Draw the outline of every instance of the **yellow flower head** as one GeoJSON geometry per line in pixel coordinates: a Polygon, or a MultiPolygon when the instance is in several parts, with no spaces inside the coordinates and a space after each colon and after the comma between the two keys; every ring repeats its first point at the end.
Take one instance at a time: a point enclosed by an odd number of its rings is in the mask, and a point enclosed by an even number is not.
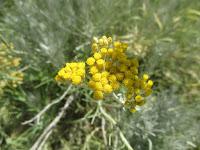
{"type": "Polygon", "coordinates": [[[94,91],[93,96],[94,99],[98,100],[102,100],[103,98],[103,92],[101,91],[94,91]]]}
{"type": "Polygon", "coordinates": [[[63,68],[61,68],[55,78],[56,81],[62,81],[60,82],[71,81],[72,83],[72,84],[76,85],[80,84],[85,77],[85,63],[81,62],[75,63],[77,62],[72,62],[74,63],[66,63],[66,66],[63,68]]]}
{"type": "Polygon", "coordinates": [[[96,60],[92,57],[89,57],[86,62],[87,64],[91,66],[92,65],[94,65],[95,61],[96,60]]]}

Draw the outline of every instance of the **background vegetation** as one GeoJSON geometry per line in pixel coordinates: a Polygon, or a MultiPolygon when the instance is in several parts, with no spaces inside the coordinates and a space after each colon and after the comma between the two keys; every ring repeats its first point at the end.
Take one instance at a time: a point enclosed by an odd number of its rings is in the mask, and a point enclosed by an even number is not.
{"type": "Polygon", "coordinates": [[[57,115],[64,103],[64,100],[54,106],[41,116],[39,123],[35,123],[22,125],[23,122],[33,117],[48,104],[60,96],[67,89],[68,85],[59,85],[54,81],[54,77],[59,68],[66,62],[77,60],[85,60],[90,51],[90,42],[93,36],[109,35],[115,38],[129,43],[129,52],[139,58],[142,72],[148,72],[155,83],[154,88],[154,93],[148,100],[147,104],[138,112],[133,114],[123,110],[122,106],[110,98],[106,101],[102,103],[102,107],[111,118],[107,117],[99,110],[99,104],[91,99],[91,91],[84,87],[72,87],[67,95],[73,95],[75,99],[67,110],[65,115],[53,130],[53,133],[46,142],[42,149],[46,150],[57,149],[64,150],[95,149],[129,149],[124,139],[128,140],[131,146],[136,150],[200,150],[200,75],[200,4],[199,0],[170,0],[166,1],[162,0],[76,0],[0,0],[0,28],[1,42],[5,41],[14,45],[16,50],[15,55],[22,58],[21,68],[23,68],[24,78],[23,84],[15,88],[8,87],[4,90],[4,94],[0,96],[0,149],[5,150],[25,150],[30,148],[46,127],[57,115]],[[116,125],[113,124],[112,119],[116,121],[116,125]]]}

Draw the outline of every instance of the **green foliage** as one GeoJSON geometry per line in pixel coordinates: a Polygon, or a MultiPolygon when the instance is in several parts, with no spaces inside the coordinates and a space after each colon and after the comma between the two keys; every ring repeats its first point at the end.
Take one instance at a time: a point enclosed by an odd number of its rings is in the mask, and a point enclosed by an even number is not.
{"type": "Polygon", "coordinates": [[[199,92],[200,88],[200,37],[200,4],[199,0],[188,1],[186,0],[170,0],[168,1],[156,0],[149,1],[145,0],[140,1],[132,0],[82,0],[77,1],[73,0],[17,0],[13,1],[6,1],[0,2],[0,34],[8,41],[13,43],[18,50],[18,54],[22,59],[25,77],[23,84],[15,89],[8,89],[0,101],[0,148],[3,150],[20,150],[29,149],[44,129],[56,116],[65,102],[59,103],[50,108],[42,117],[39,124],[27,125],[20,124],[34,116],[48,104],[58,97],[64,92],[68,85],[59,85],[55,83],[54,78],[56,72],[66,61],[83,60],[88,56],[92,36],[110,35],[126,42],[130,45],[129,51],[131,55],[135,55],[140,58],[141,70],[149,73],[155,82],[154,93],[148,100],[142,110],[134,114],[124,111],[121,105],[110,97],[100,105],[91,99],[91,91],[84,87],[73,87],[67,96],[72,94],[76,99],[67,110],[66,114],[55,128],[52,134],[42,149],[53,149],[74,150],[85,149],[126,149],[127,145],[123,138],[126,138],[135,150],[160,149],[166,150],[170,149],[175,150],[196,150],[200,149],[200,117],[199,113],[200,105],[200,96],[199,92]],[[105,122],[105,129],[107,146],[102,133],[102,126],[105,122]],[[100,108],[103,108],[107,115],[102,112],[100,108]],[[114,126],[113,118],[118,123],[114,126]]]}

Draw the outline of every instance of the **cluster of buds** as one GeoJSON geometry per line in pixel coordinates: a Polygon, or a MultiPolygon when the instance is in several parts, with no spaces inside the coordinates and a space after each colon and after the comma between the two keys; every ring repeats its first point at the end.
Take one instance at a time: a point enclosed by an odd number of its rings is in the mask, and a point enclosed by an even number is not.
{"type": "Polygon", "coordinates": [[[76,85],[80,84],[85,77],[85,63],[81,62],[77,63],[73,62],[75,63],[66,63],[65,67],[62,68],[58,73],[55,78],[58,81],[62,82],[68,80],[66,81],[70,81],[75,85],[76,85]]]}
{"type": "Polygon", "coordinates": [[[22,58],[16,57],[13,54],[14,49],[13,44],[8,44],[0,43],[0,73],[1,71],[0,78],[0,95],[2,95],[5,87],[16,87],[23,82],[23,78],[24,74],[20,71],[19,72],[19,67],[21,59],[22,58]]]}
{"type": "MultiPolygon", "coordinates": [[[[153,81],[149,80],[149,76],[147,74],[143,74],[140,78],[138,69],[139,63],[136,58],[131,58],[127,56],[127,49],[128,45],[124,43],[117,41],[112,41],[112,38],[104,36],[99,39],[94,38],[93,42],[91,47],[92,47],[91,55],[86,61],[87,67],[86,69],[88,73],[88,80],[87,84],[93,91],[93,98],[97,100],[102,100],[108,95],[114,92],[118,92],[120,88],[124,88],[126,91],[125,98],[123,104],[127,108],[132,112],[136,112],[136,106],[141,106],[146,102],[144,97],[149,96],[152,92],[153,81]]],[[[61,69],[56,77],[56,80],[71,80],[73,84],[79,84],[83,78],[79,78],[78,82],[74,82],[72,78],[74,76],[77,76],[78,71],[73,75],[73,71],[68,70],[64,69],[61,69]],[[67,77],[64,77],[64,74],[67,74],[67,77]]]]}

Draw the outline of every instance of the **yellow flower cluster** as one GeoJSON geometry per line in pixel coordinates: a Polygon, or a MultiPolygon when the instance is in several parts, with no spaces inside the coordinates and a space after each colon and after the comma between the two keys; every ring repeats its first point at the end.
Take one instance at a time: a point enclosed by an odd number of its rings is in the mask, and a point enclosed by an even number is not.
{"type": "MultiPolygon", "coordinates": [[[[152,92],[153,81],[149,80],[149,76],[147,74],[143,74],[141,78],[138,74],[140,72],[138,71],[139,63],[137,59],[133,58],[129,58],[127,54],[127,49],[128,45],[124,43],[117,41],[113,41],[111,37],[102,36],[100,39],[94,38],[91,46],[92,50],[91,55],[86,61],[87,66],[88,64],[87,70],[89,74],[89,80],[87,84],[93,91],[93,98],[98,100],[102,100],[106,95],[110,94],[115,91],[117,91],[121,88],[126,88],[126,93],[124,102],[124,106],[132,112],[136,111],[135,107],[143,105],[145,101],[144,97],[149,96],[152,92]]],[[[67,63],[66,67],[62,68],[58,73],[56,77],[56,81],[71,80],[73,84],[80,84],[85,75],[85,64],[83,63],[67,63]],[[80,65],[79,64],[83,67],[76,67],[80,65]]]]}
{"type": "Polygon", "coordinates": [[[135,106],[142,106],[145,102],[145,97],[149,96],[152,92],[153,81],[151,80],[149,80],[149,76],[147,74],[143,74],[143,76],[139,78],[138,75],[134,75],[134,77],[129,79],[132,80],[130,85],[125,85],[127,89],[125,104],[125,106],[129,108],[131,112],[135,112],[136,110],[135,106]]]}
{"type": "Polygon", "coordinates": [[[85,77],[85,63],[83,62],[74,62],[72,63],[66,63],[65,67],[62,68],[58,73],[55,78],[56,81],[60,81],[62,82],[66,81],[70,81],[75,85],[76,85],[80,84],[85,77]]]}
{"type": "Polygon", "coordinates": [[[20,65],[21,58],[17,57],[15,57],[13,52],[14,50],[14,48],[12,44],[8,44],[0,43],[0,95],[2,95],[4,91],[5,87],[17,87],[20,83],[21,85],[23,80],[23,76],[24,76],[22,72],[18,70],[18,66],[20,65]]]}
{"type": "Polygon", "coordinates": [[[112,91],[117,91],[121,87],[125,87],[127,91],[125,103],[124,102],[125,106],[129,108],[132,112],[135,111],[135,106],[138,105],[140,106],[144,104],[144,96],[150,95],[152,91],[151,88],[153,85],[153,81],[149,80],[149,76],[145,73],[140,79],[138,75],[138,70],[139,64],[138,60],[134,58],[129,58],[126,53],[128,45],[124,43],[117,41],[112,42],[112,38],[104,36],[99,39],[94,39],[92,46],[92,56],[88,58],[86,62],[89,66],[89,72],[91,75],[90,81],[88,83],[89,87],[94,90],[94,96],[93,94],[94,99],[103,99],[104,95],[107,94],[114,92],[112,91]]]}

